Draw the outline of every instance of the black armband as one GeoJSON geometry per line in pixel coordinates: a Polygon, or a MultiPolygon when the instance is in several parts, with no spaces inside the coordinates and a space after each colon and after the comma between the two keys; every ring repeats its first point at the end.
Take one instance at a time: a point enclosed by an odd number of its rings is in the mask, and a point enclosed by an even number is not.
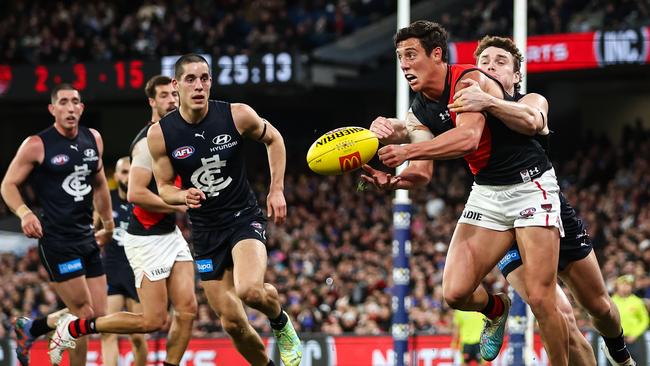
{"type": "Polygon", "coordinates": [[[261,141],[264,137],[266,133],[267,127],[268,122],[264,119],[263,118],[264,122],[264,127],[262,132],[259,138],[258,137],[258,141],[261,141]]]}

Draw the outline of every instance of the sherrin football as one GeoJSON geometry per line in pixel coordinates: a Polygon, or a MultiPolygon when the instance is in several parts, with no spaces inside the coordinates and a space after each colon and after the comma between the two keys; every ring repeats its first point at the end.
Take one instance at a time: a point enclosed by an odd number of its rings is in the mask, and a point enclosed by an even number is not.
{"type": "Polygon", "coordinates": [[[375,134],[367,129],[360,127],[343,127],[328,132],[317,139],[311,146],[307,154],[307,162],[310,169],[318,174],[327,175],[336,175],[356,170],[373,158],[377,151],[379,142],[375,134]]]}

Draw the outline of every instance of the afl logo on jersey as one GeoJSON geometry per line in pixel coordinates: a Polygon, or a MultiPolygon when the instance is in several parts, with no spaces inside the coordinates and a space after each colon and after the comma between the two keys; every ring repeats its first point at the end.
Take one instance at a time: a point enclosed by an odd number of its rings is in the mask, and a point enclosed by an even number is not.
{"type": "Polygon", "coordinates": [[[51,158],[51,163],[54,165],[63,165],[69,161],[70,159],[68,155],[63,154],[59,154],[51,158]]]}
{"type": "Polygon", "coordinates": [[[182,146],[184,147],[180,147],[173,151],[172,156],[176,159],[185,159],[192,155],[195,151],[194,147],[190,146],[182,146]]]}

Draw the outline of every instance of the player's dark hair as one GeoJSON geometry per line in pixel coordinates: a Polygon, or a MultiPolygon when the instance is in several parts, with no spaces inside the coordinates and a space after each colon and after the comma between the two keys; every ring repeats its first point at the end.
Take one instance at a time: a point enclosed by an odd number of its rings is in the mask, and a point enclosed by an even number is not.
{"type": "Polygon", "coordinates": [[[183,66],[190,63],[194,63],[201,62],[205,63],[208,67],[209,72],[210,72],[209,68],[209,64],[205,58],[198,54],[193,53],[189,53],[182,56],[177,60],[174,66],[174,75],[177,80],[180,79],[183,74],[184,70],[183,66]]]}
{"type": "Polygon", "coordinates": [[[51,104],[55,104],[57,102],[58,98],[58,92],[64,90],[74,90],[78,92],[81,100],[81,93],[69,83],[61,83],[55,86],[54,86],[52,90],[50,95],[51,99],[51,104]]]}
{"type": "MultiPolygon", "coordinates": [[[[521,63],[523,62],[524,58],[520,51],[512,40],[508,38],[495,36],[484,36],[479,42],[474,54],[475,60],[479,58],[481,53],[486,49],[490,47],[496,47],[505,50],[513,56],[513,71],[516,73],[520,73],[521,67],[521,63]]],[[[516,83],[514,86],[515,91],[518,92],[520,88],[520,83],[516,83]]]]}
{"type": "Polygon", "coordinates": [[[145,86],[145,93],[148,98],[155,99],[156,95],[156,87],[159,86],[167,85],[171,83],[171,79],[169,77],[162,75],[156,75],[148,80],[145,86]]]}
{"type": "Polygon", "coordinates": [[[448,35],[445,29],[439,24],[434,22],[423,20],[419,20],[412,23],[407,27],[399,29],[394,36],[394,44],[396,48],[399,43],[410,38],[417,38],[424,49],[428,57],[435,48],[440,47],[442,51],[442,60],[447,62],[448,47],[447,42],[448,35]]]}

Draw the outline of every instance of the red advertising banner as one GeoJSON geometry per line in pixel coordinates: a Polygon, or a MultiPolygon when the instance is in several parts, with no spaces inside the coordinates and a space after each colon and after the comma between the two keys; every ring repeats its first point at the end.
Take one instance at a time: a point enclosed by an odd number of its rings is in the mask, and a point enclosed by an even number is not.
{"type": "MultiPolygon", "coordinates": [[[[528,72],[533,73],[597,68],[617,64],[650,64],[650,26],[638,29],[631,29],[616,31],[605,31],[532,36],[528,38],[526,57],[528,72]]],[[[460,42],[450,43],[450,62],[455,63],[463,63],[472,64],[476,62],[473,55],[478,43],[479,42],[460,42]]]]}
{"type": "MultiPolygon", "coordinates": [[[[323,335],[311,337],[303,337],[303,359],[301,366],[392,366],[394,355],[392,338],[388,336],[345,336],[335,337],[323,335]]],[[[247,364],[227,338],[213,338],[211,339],[192,339],[179,366],[243,366],[247,364]]],[[[453,366],[457,351],[450,347],[451,337],[447,335],[423,336],[411,337],[409,342],[410,358],[409,366],[453,366]]],[[[161,366],[165,358],[165,339],[157,341],[148,340],[149,351],[147,366],[161,366]]],[[[35,365],[49,365],[46,341],[36,341],[32,349],[30,362],[35,365]]],[[[102,366],[100,339],[90,339],[88,350],[87,366],[102,366]]],[[[121,337],[119,347],[120,355],[119,366],[133,366],[133,357],[128,339],[121,337]]],[[[536,365],[548,365],[546,355],[542,348],[540,340],[537,336],[535,341],[536,365]]],[[[490,364],[494,366],[505,366],[510,364],[509,359],[510,355],[506,343],[500,356],[490,364]]],[[[280,365],[272,340],[266,338],[268,354],[280,365]]],[[[62,365],[69,365],[66,354],[62,365]]]]}

